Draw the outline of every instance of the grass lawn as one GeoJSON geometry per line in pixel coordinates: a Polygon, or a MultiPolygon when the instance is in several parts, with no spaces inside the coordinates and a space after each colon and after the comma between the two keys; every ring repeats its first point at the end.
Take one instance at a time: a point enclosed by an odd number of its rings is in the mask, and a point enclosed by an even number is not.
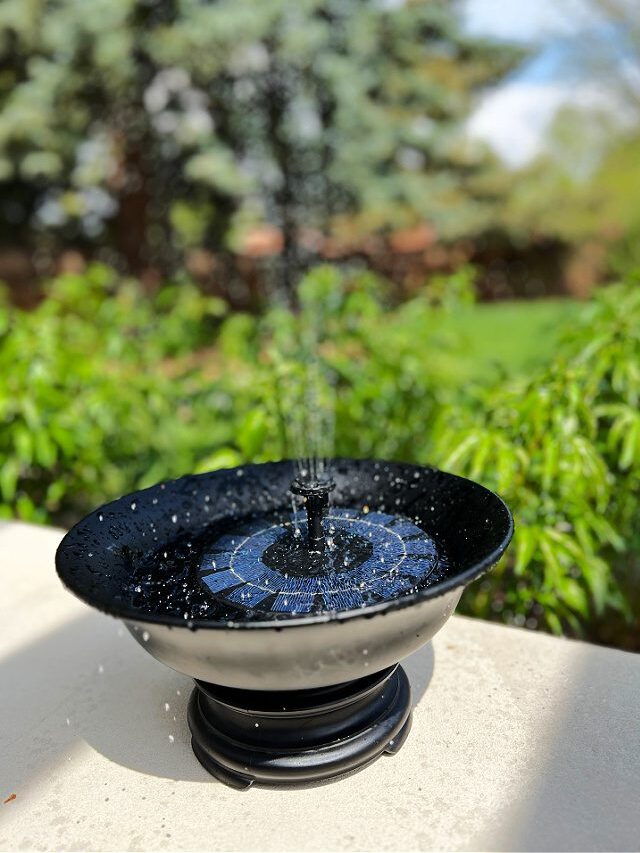
{"type": "Polygon", "coordinates": [[[561,336],[584,309],[584,303],[569,299],[550,299],[546,300],[481,304],[449,316],[442,325],[443,335],[454,348],[455,353],[450,362],[452,377],[458,380],[472,380],[488,378],[486,374],[513,375],[547,362],[552,356],[561,336]]]}

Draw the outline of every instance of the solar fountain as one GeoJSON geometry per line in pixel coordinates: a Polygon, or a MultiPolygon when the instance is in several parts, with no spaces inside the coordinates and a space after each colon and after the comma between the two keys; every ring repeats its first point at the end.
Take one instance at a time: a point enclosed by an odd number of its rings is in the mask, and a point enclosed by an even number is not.
{"type": "Polygon", "coordinates": [[[499,497],[474,482],[435,469],[393,462],[337,459],[304,464],[288,461],[238,467],[161,483],[104,505],[76,525],[63,539],[56,556],[57,571],[64,584],[84,601],[123,620],[135,639],[158,660],[196,679],[188,714],[194,753],[209,773],[231,786],[313,784],[341,777],[401,748],[410,727],[411,696],[407,677],[398,662],[427,642],[452,614],[465,586],[496,562],[510,542],[513,527],[510,512],[499,497]]]}

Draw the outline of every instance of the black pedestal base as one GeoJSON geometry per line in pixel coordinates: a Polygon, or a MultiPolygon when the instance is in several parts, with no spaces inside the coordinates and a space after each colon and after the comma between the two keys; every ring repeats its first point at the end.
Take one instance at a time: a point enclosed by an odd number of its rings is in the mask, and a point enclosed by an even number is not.
{"type": "Polygon", "coordinates": [[[264,692],[236,690],[198,681],[190,699],[188,718],[194,753],[206,770],[221,781],[235,788],[246,788],[253,784],[287,786],[311,785],[341,777],[362,768],[384,753],[396,753],[402,745],[410,727],[410,687],[403,669],[397,666],[368,677],[326,688],[286,692],[264,692]]]}

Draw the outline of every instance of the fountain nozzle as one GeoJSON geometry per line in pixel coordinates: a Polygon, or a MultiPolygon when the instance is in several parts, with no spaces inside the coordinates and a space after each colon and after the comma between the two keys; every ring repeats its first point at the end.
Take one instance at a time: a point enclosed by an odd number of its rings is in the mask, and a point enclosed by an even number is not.
{"type": "Polygon", "coordinates": [[[325,540],[322,522],[324,510],[328,505],[328,497],[335,487],[335,483],[332,479],[320,480],[316,479],[307,481],[295,478],[290,487],[291,492],[304,497],[308,523],[308,542],[310,553],[324,553],[325,540]]]}

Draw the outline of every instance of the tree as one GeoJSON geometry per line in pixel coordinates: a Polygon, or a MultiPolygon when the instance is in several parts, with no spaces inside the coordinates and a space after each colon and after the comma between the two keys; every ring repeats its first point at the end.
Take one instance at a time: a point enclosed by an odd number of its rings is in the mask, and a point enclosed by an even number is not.
{"type": "Polygon", "coordinates": [[[490,182],[482,181],[485,155],[464,142],[462,129],[477,93],[501,80],[521,55],[510,47],[463,35],[457,4],[442,0],[384,3],[379,0],[216,0],[93,0],[90,15],[83,0],[5,0],[0,10],[5,72],[0,77],[0,171],[5,181],[5,219],[8,204],[21,208],[4,236],[23,241],[44,229],[63,238],[112,245],[136,273],[152,263],[169,271],[185,244],[205,245],[218,252],[233,249],[242,231],[255,222],[268,222],[280,229],[283,244],[279,274],[289,290],[317,247],[318,233],[359,235],[429,219],[443,236],[455,236],[485,225],[497,196],[490,182]]]}
{"type": "Polygon", "coordinates": [[[559,112],[547,134],[546,149],[539,157],[515,175],[514,187],[502,209],[503,229],[513,242],[539,246],[555,243],[561,250],[563,287],[573,294],[584,296],[599,282],[612,277],[626,276],[640,267],[640,172],[637,167],[640,156],[640,134],[637,127],[623,129],[597,102],[591,109],[567,107],[559,112]]]}

